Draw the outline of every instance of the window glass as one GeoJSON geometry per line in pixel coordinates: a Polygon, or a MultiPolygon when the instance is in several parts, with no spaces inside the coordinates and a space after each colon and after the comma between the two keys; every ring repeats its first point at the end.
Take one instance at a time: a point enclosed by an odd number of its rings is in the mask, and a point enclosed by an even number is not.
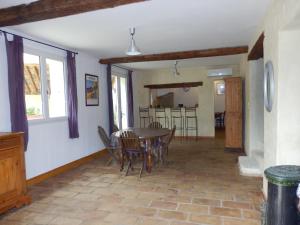
{"type": "Polygon", "coordinates": [[[24,53],[24,74],[25,80],[24,78],[26,108],[27,116],[28,120],[39,119],[40,119],[44,118],[43,113],[42,97],[41,92],[42,85],[41,84],[40,63],[40,57],[36,55],[32,55],[30,54],[24,53]]]}
{"type": "Polygon", "coordinates": [[[55,60],[47,58],[46,61],[46,65],[47,87],[47,92],[48,102],[49,116],[50,118],[57,117],[61,117],[66,115],[65,89],[64,74],[64,65],[62,61],[55,60]]]}
{"type": "Polygon", "coordinates": [[[128,120],[127,109],[128,105],[127,98],[127,89],[126,91],[127,82],[126,78],[120,77],[120,81],[121,101],[121,110],[122,116],[121,114],[122,122],[122,129],[127,128],[128,126],[128,120]]]}

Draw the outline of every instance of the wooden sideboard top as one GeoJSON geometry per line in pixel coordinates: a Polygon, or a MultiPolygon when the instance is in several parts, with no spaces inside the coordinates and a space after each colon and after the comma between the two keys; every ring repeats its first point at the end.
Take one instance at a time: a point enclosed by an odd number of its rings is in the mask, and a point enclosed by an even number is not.
{"type": "Polygon", "coordinates": [[[0,132],[0,140],[3,139],[10,137],[14,137],[18,136],[23,135],[23,132],[0,132]]]}

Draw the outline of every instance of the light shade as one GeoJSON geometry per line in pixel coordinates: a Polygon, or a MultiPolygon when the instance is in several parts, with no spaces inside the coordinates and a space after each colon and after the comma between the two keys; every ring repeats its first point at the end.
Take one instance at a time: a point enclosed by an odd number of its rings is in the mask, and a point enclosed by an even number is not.
{"type": "Polygon", "coordinates": [[[132,56],[140,55],[141,53],[139,49],[136,45],[134,38],[135,30],[135,28],[131,28],[130,31],[131,39],[129,47],[126,53],[127,55],[132,56]]]}
{"type": "Polygon", "coordinates": [[[137,46],[136,47],[135,40],[134,41],[133,36],[132,38],[128,49],[129,50],[125,53],[130,56],[140,55],[141,53],[137,46]]]}

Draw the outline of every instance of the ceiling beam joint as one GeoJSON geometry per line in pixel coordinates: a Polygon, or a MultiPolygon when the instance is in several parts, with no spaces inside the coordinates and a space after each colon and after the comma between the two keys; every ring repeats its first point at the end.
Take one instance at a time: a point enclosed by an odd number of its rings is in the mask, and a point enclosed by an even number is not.
{"type": "Polygon", "coordinates": [[[248,56],[248,60],[257,60],[264,57],[264,37],[265,39],[264,33],[262,33],[251,50],[248,56]]]}

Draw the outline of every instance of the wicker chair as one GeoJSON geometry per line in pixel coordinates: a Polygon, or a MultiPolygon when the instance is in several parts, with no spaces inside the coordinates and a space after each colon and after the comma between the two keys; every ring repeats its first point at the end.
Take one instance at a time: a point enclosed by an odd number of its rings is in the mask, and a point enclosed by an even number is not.
{"type": "Polygon", "coordinates": [[[114,161],[119,164],[120,162],[117,155],[115,154],[118,152],[119,148],[111,145],[111,142],[103,127],[99,126],[98,127],[98,132],[101,139],[107,150],[111,157],[110,158],[107,163],[108,166],[112,161],[114,161]]]}
{"type": "Polygon", "coordinates": [[[142,173],[144,169],[146,166],[146,161],[147,157],[146,156],[146,152],[145,148],[141,147],[139,138],[134,132],[130,131],[123,131],[120,136],[120,140],[122,148],[121,170],[121,172],[124,168],[125,158],[126,157],[128,161],[128,166],[125,175],[126,177],[128,174],[129,169],[133,170],[133,160],[136,159],[141,158],[143,163],[142,162],[142,166],[140,170],[139,177],[141,178],[142,173]]]}
{"type": "Polygon", "coordinates": [[[150,123],[148,127],[149,128],[163,128],[162,124],[158,122],[155,121],[155,122],[150,123]]]}
{"type": "Polygon", "coordinates": [[[113,127],[113,132],[115,132],[119,131],[119,130],[118,126],[114,124],[113,127]]]}

